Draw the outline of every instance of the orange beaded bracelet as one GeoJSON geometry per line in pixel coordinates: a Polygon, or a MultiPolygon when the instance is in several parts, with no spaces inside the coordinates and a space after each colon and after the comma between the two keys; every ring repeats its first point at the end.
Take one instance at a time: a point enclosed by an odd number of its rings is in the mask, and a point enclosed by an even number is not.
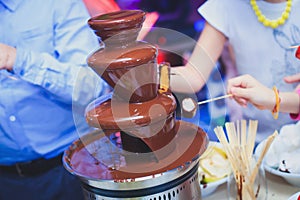
{"type": "Polygon", "coordinates": [[[275,85],[273,88],[274,94],[275,92],[276,103],[272,111],[272,116],[273,114],[274,119],[278,119],[279,112],[281,99],[280,99],[279,95],[279,91],[276,87],[275,85]]]}

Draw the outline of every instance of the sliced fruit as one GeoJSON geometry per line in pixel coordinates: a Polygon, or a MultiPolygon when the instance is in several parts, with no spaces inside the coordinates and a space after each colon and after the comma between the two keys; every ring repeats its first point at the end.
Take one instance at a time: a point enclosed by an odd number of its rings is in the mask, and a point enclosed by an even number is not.
{"type": "Polygon", "coordinates": [[[221,148],[217,146],[209,146],[209,147],[201,157],[199,162],[200,166],[198,171],[200,176],[201,183],[208,183],[216,181],[221,179],[227,176],[231,173],[231,169],[229,161],[225,151],[221,148]]]}
{"type": "Polygon", "coordinates": [[[203,159],[207,157],[209,157],[213,154],[217,152],[217,153],[221,154],[224,158],[227,158],[226,152],[221,148],[214,145],[212,145],[208,147],[206,151],[202,154],[201,158],[203,159]]]}
{"type": "Polygon", "coordinates": [[[223,178],[218,177],[215,177],[206,175],[207,176],[204,176],[201,182],[202,183],[204,184],[217,181],[223,178]]]}
{"type": "Polygon", "coordinates": [[[227,159],[227,156],[226,152],[222,149],[216,146],[212,146],[213,150],[217,152],[225,158],[227,159]]]}
{"type": "Polygon", "coordinates": [[[218,155],[215,155],[210,158],[200,160],[200,165],[204,172],[211,176],[217,177],[218,178],[222,178],[230,174],[231,170],[230,165],[227,159],[222,159],[224,158],[218,155]]]}

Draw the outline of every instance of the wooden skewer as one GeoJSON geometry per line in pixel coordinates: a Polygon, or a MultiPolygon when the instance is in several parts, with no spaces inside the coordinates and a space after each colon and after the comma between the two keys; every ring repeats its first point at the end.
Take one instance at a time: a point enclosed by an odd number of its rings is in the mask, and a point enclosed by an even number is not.
{"type": "Polygon", "coordinates": [[[257,175],[263,159],[267,152],[271,144],[275,138],[278,134],[277,130],[270,136],[269,136],[265,145],[257,162],[253,164],[253,152],[254,148],[258,122],[257,120],[250,120],[248,130],[247,127],[247,122],[244,120],[237,122],[236,126],[234,123],[230,122],[225,123],[226,135],[222,127],[218,126],[214,130],[220,142],[223,146],[228,158],[231,165],[234,176],[238,189],[242,191],[240,195],[246,199],[255,199],[255,188],[254,184],[256,175],[257,175]]]}
{"type": "Polygon", "coordinates": [[[278,133],[276,130],[272,135],[268,137],[265,145],[262,151],[260,156],[259,157],[254,169],[252,172],[250,182],[252,184],[254,183],[256,175],[257,175],[258,171],[264,157],[269,149],[270,146],[273,141],[278,134],[278,133]]]}
{"type": "Polygon", "coordinates": [[[288,48],[298,48],[300,45],[293,45],[295,46],[291,46],[288,48]]]}
{"type": "Polygon", "coordinates": [[[249,158],[253,157],[252,156],[255,144],[256,132],[257,134],[258,121],[256,120],[250,120],[249,123],[248,132],[247,145],[248,143],[247,148],[248,146],[247,153],[249,158]]]}
{"type": "Polygon", "coordinates": [[[216,127],[214,130],[221,144],[222,144],[230,162],[237,185],[237,187],[244,188],[243,190],[247,190],[248,195],[250,195],[251,199],[255,199],[255,195],[252,187],[248,184],[243,183],[244,181],[240,179],[248,178],[246,171],[246,166],[245,166],[247,162],[243,162],[241,156],[243,155],[239,154],[235,154],[240,152],[241,151],[237,151],[239,147],[238,141],[233,137],[236,136],[233,123],[226,123],[226,129],[229,134],[231,134],[229,137],[231,138],[231,142],[229,138],[228,137],[228,141],[226,138],[225,133],[222,128],[223,127],[216,127]]]}
{"type": "Polygon", "coordinates": [[[234,96],[231,94],[227,94],[229,95],[225,95],[213,98],[207,100],[201,101],[197,103],[198,105],[203,104],[214,101],[226,98],[234,96]]]}

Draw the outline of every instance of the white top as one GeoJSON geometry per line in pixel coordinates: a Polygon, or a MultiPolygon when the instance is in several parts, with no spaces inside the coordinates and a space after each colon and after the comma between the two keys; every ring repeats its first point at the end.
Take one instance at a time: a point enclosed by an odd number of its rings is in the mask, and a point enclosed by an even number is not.
{"type": "MultiPolygon", "coordinates": [[[[275,29],[266,27],[258,21],[256,16],[250,4],[250,0],[209,0],[198,9],[198,12],[213,26],[227,37],[234,50],[238,74],[250,74],[265,85],[271,88],[275,85],[280,91],[292,91],[296,85],[287,84],[282,80],[285,76],[294,74],[300,72],[300,61],[295,58],[295,50],[288,47],[300,44],[300,0],[293,0],[292,5],[292,9],[289,17],[285,24],[275,29]],[[299,11],[294,10],[298,7],[299,11]]],[[[276,130],[279,130],[282,125],[290,123],[294,123],[287,114],[280,113],[277,120],[274,119],[270,111],[262,111],[257,109],[250,104],[247,108],[243,109],[244,119],[257,119],[259,123],[257,141],[261,141],[276,130]]],[[[257,3],[263,14],[269,19],[277,19],[285,9],[286,2],[274,4],[258,0],[257,3]]]]}

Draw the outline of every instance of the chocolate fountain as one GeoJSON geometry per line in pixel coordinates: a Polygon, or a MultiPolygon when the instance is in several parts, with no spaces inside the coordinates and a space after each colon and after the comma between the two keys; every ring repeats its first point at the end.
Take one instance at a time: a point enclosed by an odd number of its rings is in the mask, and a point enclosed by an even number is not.
{"type": "Polygon", "coordinates": [[[198,163],[200,155],[205,151],[208,144],[207,134],[199,127],[193,124],[175,119],[176,100],[169,87],[169,63],[156,64],[157,49],[152,45],[143,41],[137,41],[137,37],[145,17],[145,12],[138,10],[125,10],[96,16],[90,19],[87,23],[103,41],[102,48],[92,53],[88,59],[89,66],[113,88],[113,92],[105,96],[96,99],[87,106],[85,114],[87,123],[96,130],[85,135],[71,145],[64,153],[63,162],[66,169],[73,174],[80,178],[86,199],[99,199],[103,200],[122,199],[146,199],[150,200],[175,199],[202,199],[198,177],[198,163]]]}

